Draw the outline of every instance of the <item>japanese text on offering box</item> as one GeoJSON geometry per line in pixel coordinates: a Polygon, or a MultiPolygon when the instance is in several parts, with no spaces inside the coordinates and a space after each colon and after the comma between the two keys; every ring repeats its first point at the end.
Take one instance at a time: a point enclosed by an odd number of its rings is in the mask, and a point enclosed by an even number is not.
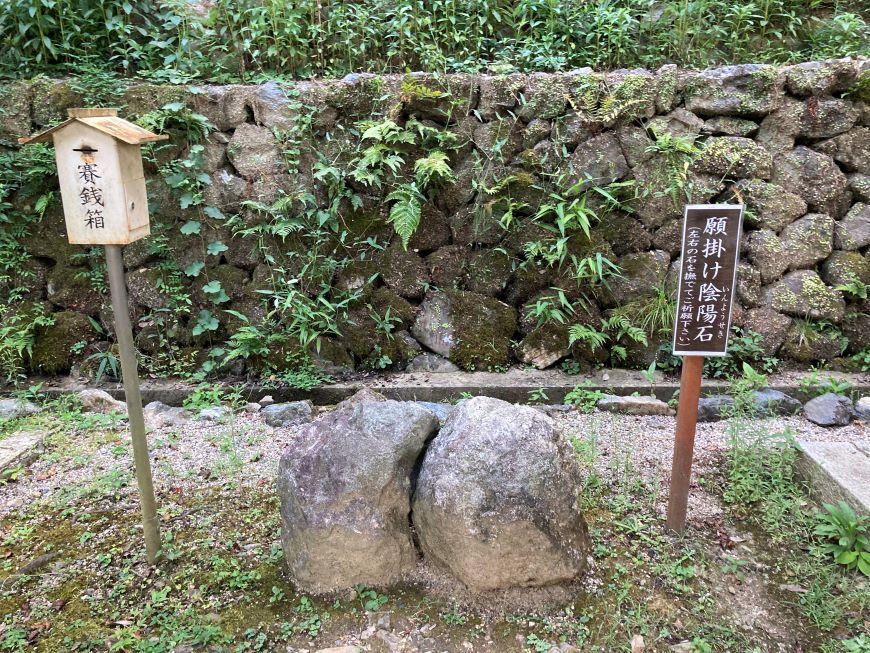
{"type": "Polygon", "coordinates": [[[726,354],[742,224],[743,205],[690,205],[686,207],[683,228],[682,251],[673,351],[677,355],[722,356],[726,354]]]}

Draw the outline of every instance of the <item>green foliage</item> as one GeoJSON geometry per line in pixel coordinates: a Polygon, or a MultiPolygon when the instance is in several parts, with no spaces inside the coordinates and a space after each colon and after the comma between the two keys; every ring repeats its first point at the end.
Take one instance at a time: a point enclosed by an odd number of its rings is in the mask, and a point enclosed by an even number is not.
{"type": "Polygon", "coordinates": [[[29,311],[0,304],[0,315],[4,315],[0,328],[0,372],[7,383],[13,382],[17,383],[24,375],[24,362],[32,353],[37,329],[54,324],[54,318],[49,315],[45,315],[41,305],[36,305],[29,311]]]}
{"type": "Polygon", "coordinates": [[[833,558],[836,563],[850,570],[856,569],[866,576],[870,577],[870,536],[867,517],[857,515],[853,509],[842,500],[837,505],[823,504],[824,512],[819,515],[814,534],[822,540],[821,549],[823,553],[833,558]]]}
{"type": "Polygon", "coordinates": [[[634,342],[644,346],[648,344],[647,333],[641,328],[636,326],[624,315],[613,313],[608,317],[601,320],[601,328],[597,329],[582,323],[572,325],[569,329],[569,347],[579,341],[594,350],[609,346],[610,357],[613,362],[623,362],[627,357],[626,343],[634,342]]]}
{"type": "Polygon", "coordinates": [[[389,221],[393,226],[396,233],[400,236],[404,248],[407,249],[409,241],[419,226],[421,217],[421,194],[413,184],[407,184],[396,189],[385,198],[389,202],[393,202],[389,215],[389,221]]]}
{"type": "Polygon", "coordinates": [[[600,399],[604,397],[604,393],[599,390],[595,390],[591,389],[592,383],[587,379],[583,384],[575,385],[573,389],[566,393],[563,403],[574,405],[580,412],[587,413],[591,413],[600,399]]]}
{"type": "Polygon", "coordinates": [[[814,369],[800,380],[798,385],[802,393],[809,398],[817,397],[827,393],[840,394],[842,395],[850,393],[854,386],[848,379],[840,379],[831,375],[822,378],[818,370],[814,369]]]}
{"type": "MultiPolygon", "coordinates": [[[[601,68],[657,67],[668,60],[697,67],[729,62],[782,62],[852,56],[866,52],[868,27],[861,5],[824,4],[815,0],[773,0],[737,4],[716,0],[689,3],[673,0],[654,6],[634,0],[619,0],[609,3],[477,0],[461,3],[445,0],[336,1],[325,12],[317,0],[263,3],[252,0],[216,0],[203,11],[181,2],[107,0],[81,3],[72,10],[66,3],[35,0],[10,0],[5,4],[0,36],[4,44],[0,67],[5,73],[66,72],[81,62],[83,52],[101,52],[100,63],[111,70],[179,84],[201,77],[219,81],[260,79],[275,71],[293,77],[337,76],[363,69],[373,72],[403,72],[407,70],[474,71],[490,66],[503,72],[514,70],[567,70],[588,65],[601,68]]],[[[422,89],[410,79],[407,90],[422,98],[438,97],[436,89],[422,89]]]]}
{"type": "Polygon", "coordinates": [[[775,370],[779,362],[777,358],[766,355],[761,345],[762,339],[761,334],[734,326],[728,344],[727,355],[723,357],[709,357],[705,360],[704,371],[706,376],[717,378],[725,378],[739,376],[743,369],[743,364],[747,362],[752,368],[768,374],[775,370]]]}

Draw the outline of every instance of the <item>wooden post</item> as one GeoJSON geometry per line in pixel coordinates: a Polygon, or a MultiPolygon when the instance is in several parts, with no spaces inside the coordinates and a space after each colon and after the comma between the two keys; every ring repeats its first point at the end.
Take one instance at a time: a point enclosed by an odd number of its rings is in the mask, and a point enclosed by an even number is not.
{"type": "Polygon", "coordinates": [[[685,356],[683,360],[678,408],[669,500],[666,528],[680,534],[685,529],[688,496],[690,484],[694,444],[704,360],[704,356],[685,356]]]}
{"type": "Polygon", "coordinates": [[[117,340],[119,345],[122,372],[134,458],[135,469],[139,491],[147,560],[153,566],[156,562],[160,553],[161,540],[154,493],[137,368],[137,362],[132,333],[121,251],[121,245],[106,245],[105,249],[117,340]]]}

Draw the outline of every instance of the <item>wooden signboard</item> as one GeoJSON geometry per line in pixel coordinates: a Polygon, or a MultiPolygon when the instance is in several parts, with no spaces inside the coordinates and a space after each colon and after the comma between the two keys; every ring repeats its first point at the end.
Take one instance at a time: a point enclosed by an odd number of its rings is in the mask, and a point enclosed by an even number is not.
{"type": "Polygon", "coordinates": [[[743,205],[688,205],[685,210],[682,243],[682,257],[677,298],[677,310],[673,346],[673,355],[688,356],[726,356],[742,226],[743,205]]]}
{"type": "Polygon", "coordinates": [[[68,239],[71,244],[94,245],[125,245],[149,235],[150,231],[145,179],[140,150],[141,143],[163,140],[166,136],[154,134],[117,116],[117,110],[110,108],[70,109],[67,121],[33,137],[18,139],[22,143],[53,140],[68,239]]]}
{"type": "Polygon", "coordinates": [[[149,235],[150,230],[145,181],[140,149],[141,143],[163,140],[168,136],[155,134],[118,117],[115,108],[80,108],[68,110],[68,120],[37,135],[19,138],[20,144],[53,140],[68,239],[71,244],[104,245],[121,365],[143,521],[143,530],[147,559],[150,564],[156,564],[160,553],[161,539],[144,420],[123,264],[121,246],[149,235]]]}
{"type": "Polygon", "coordinates": [[[726,356],[742,226],[743,205],[688,205],[685,210],[673,349],[673,353],[683,357],[667,520],[667,528],[678,533],[684,531],[685,525],[703,368],[705,356],[726,356]]]}

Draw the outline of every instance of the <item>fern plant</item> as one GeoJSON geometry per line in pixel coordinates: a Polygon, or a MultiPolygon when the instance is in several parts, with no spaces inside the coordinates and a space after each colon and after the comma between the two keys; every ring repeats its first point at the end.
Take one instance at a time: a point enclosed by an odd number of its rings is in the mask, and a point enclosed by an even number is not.
{"type": "Polygon", "coordinates": [[[391,206],[388,220],[402,241],[403,246],[406,250],[410,239],[419,227],[421,216],[421,202],[424,198],[420,192],[414,184],[410,183],[401,186],[389,194],[385,200],[395,203],[391,206]]]}

